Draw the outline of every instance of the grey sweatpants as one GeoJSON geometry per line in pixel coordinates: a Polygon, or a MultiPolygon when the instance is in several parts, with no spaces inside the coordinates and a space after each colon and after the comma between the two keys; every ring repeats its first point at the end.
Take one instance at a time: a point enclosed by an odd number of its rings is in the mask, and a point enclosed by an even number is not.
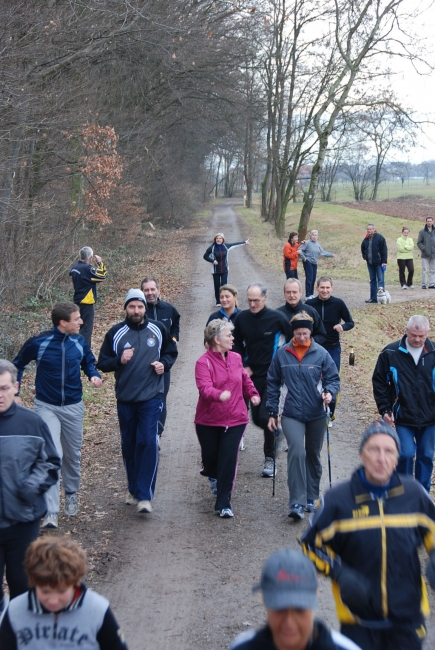
{"type": "Polygon", "coordinates": [[[307,506],[307,500],[316,500],[319,496],[319,488],[322,470],[320,455],[326,430],[326,417],[304,423],[288,417],[282,417],[281,425],[288,444],[287,466],[288,472],[289,506],[296,504],[307,506]]]}
{"type": "MultiPolygon", "coordinates": [[[[80,466],[83,431],[84,406],[83,401],[76,404],[64,406],[56,406],[34,399],[35,410],[48,426],[55,446],[62,462],[61,471],[64,491],[70,494],[78,491],[80,480],[80,466]]],[[[51,486],[45,494],[48,513],[59,514],[60,488],[60,479],[55,485],[51,486]]]]}

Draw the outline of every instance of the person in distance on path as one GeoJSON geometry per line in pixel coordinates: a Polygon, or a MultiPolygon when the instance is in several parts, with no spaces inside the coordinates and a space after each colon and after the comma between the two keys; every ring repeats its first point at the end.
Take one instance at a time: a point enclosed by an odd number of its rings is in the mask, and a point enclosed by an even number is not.
{"type": "Polygon", "coordinates": [[[71,269],[69,274],[72,279],[74,290],[73,302],[79,307],[82,324],[80,328],[80,333],[85,339],[90,347],[94,321],[94,308],[97,298],[97,284],[106,279],[107,271],[101,257],[94,254],[92,248],[85,246],[80,249],[79,256],[79,260],[71,269]],[[94,259],[96,264],[92,264],[94,259]]]}
{"type": "MultiPolygon", "coordinates": [[[[96,389],[102,386],[102,379],[95,366],[95,358],[87,342],[79,333],[82,321],[78,306],[73,303],[56,303],[51,314],[53,328],[28,339],[13,361],[18,371],[19,384],[26,367],[31,361],[36,361],[35,396],[34,404],[35,410],[48,426],[54,443],[62,462],[61,474],[65,496],[65,506],[64,511],[67,516],[75,516],[78,511],[77,493],[81,476],[81,451],[83,435],[84,406],[82,392],[81,369],[96,389]]],[[[60,503],[60,481],[46,491],[47,512],[42,522],[42,528],[57,528],[60,503]]]]}
{"type": "Polygon", "coordinates": [[[304,518],[304,512],[314,512],[318,498],[322,467],[320,456],[326,429],[325,408],[339,391],[340,382],[336,366],[327,351],[312,340],[313,319],[305,312],[301,312],[292,319],[293,339],[278,350],[271,363],[267,377],[267,409],[269,413],[269,429],[273,432],[277,429],[281,388],[285,388],[281,420],[281,425],[288,444],[288,459],[289,517],[297,521],[304,518]]]}
{"type": "MultiPolygon", "coordinates": [[[[318,314],[326,330],[326,340],[320,343],[329,353],[333,360],[337,368],[339,375],[341,366],[341,355],[340,334],[345,331],[348,331],[354,327],[354,322],[348,308],[342,299],[332,296],[333,286],[333,282],[331,276],[321,276],[317,281],[316,286],[318,294],[316,298],[309,300],[306,304],[313,308],[318,314]]],[[[335,417],[336,399],[333,399],[330,404],[331,422],[335,417]]]]}
{"type": "Polygon", "coordinates": [[[4,650],[17,650],[22,647],[31,650],[79,650],[86,648],[104,650],[128,650],[120,628],[110,608],[109,601],[103,596],[88,588],[82,581],[86,573],[86,555],[82,548],[69,537],[55,537],[45,536],[30,544],[25,557],[25,567],[30,587],[29,591],[12,600],[0,629],[0,647],[4,650]]]}
{"type": "MultiPolygon", "coordinates": [[[[148,318],[162,322],[168,329],[172,338],[176,343],[179,341],[180,325],[180,315],[176,308],[170,303],[160,299],[160,286],[158,281],[154,277],[148,276],[142,280],[141,287],[147,302],[147,314],[148,318]]],[[[164,375],[164,389],[163,408],[159,420],[159,437],[162,437],[167,415],[167,397],[170,387],[170,369],[164,375]]]]}
{"type": "Polygon", "coordinates": [[[328,629],[324,623],[315,617],[315,610],[318,604],[317,597],[318,584],[315,570],[309,559],[298,550],[283,548],[273,553],[266,561],[262,570],[260,583],[254,587],[254,591],[261,590],[266,611],[267,621],[266,626],[257,631],[248,630],[238,635],[231,645],[229,650],[361,650],[358,646],[338,632],[328,629]]]}
{"type": "Polygon", "coordinates": [[[43,493],[57,482],[60,468],[60,460],[46,424],[35,412],[17,404],[14,397],[18,388],[17,371],[14,365],[8,361],[0,359],[0,549],[0,622],[6,610],[9,597],[2,589],[4,569],[11,598],[26,591],[28,587],[23,562],[26,549],[31,542],[38,537],[41,517],[48,511],[43,493]]]}
{"type": "Polygon", "coordinates": [[[97,365],[103,372],[114,372],[118,416],[121,435],[122,453],[128,481],[126,505],[136,505],[139,513],[152,513],[152,500],[154,496],[158,465],[158,423],[163,404],[164,388],[164,373],[168,371],[176,361],[178,353],[176,344],[165,325],[158,321],[148,320],[146,312],[146,298],[140,289],[130,289],[126,296],[124,306],[126,320],[113,326],[107,333],[101,347],[97,365]]]}
{"type": "Polygon", "coordinates": [[[366,230],[366,235],[361,244],[361,251],[363,259],[366,261],[369,274],[370,284],[370,298],[364,302],[368,303],[377,303],[377,295],[378,289],[385,286],[384,279],[388,258],[388,250],[386,240],[381,234],[377,232],[373,223],[368,223],[366,230]]]}
{"type": "Polygon", "coordinates": [[[249,244],[249,239],[244,241],[232,243],[225,243],[225,238],[223,233],[217,233],[214,238],[212,245],[208,247],[202,258],[213,265],[211,270],[213,277],[216,306],[220,306],[219,299],[219,290],[221,286],[227,284],[228,280],[228,270],[229,272],[228,260],[229,250],[236,247],[249,244]]]}
{"type": "Polygon", "coordinates": [[[299,243],[298,240],[298,232],[292,231],[289,235],[287,243],[283,246],[283,267],[287,279],[292,278],[298,279],[298,271],[297,269],[299,258],[298,250],[300,246],[305,243],[305,240],[299,243]]]}
{"type": "Polygon", "coordinates": [[[234,332],[234,345],[233,350],[241,355],[246,371],[251,378],[261,398],[261,403],[257,405],[251,405],[252,417],[255,425],[263,429],[264,437],[264,460],[262,476],[267,477],[273,477],[274,467],[275,441],[275,433],[268,429],[269,415],[266,405],[266,391],[267,373],[273,357],[280,345],[291,338],[291,327],[285,316],[280,312],[266,307],[267,295],[267,290],[265,286],[259,283],[253,283],[248,286],[247,293],[247,301],[250,309],[240,311],[236,318],[234,332]]]}
{"type": "Polygon", "coordinates": [[[433,218],[427,215],[425,227],[419,231],[417,242],[417,246],[421,252],[422,272],[422,289],[435,289],[435,228],[433,224],[433,218]]]}
{"type": "Polygon", "coordinates": [[[323,323],[317,311],[312,306],[307,306],[302,301],[302,296],[303,292],[301,283],[298,279],[290,278],[284,283],[284,296],[286,301],[284,305],[278,308],[277,310],[283,313],[288,320],[289,323],[294,316],[305,310],[313,319],[313,338],[317,343],[322,344],[324,343],[326,336],[326,331],[323,323]]]}
{"type": "Polygon", "coordinates": [[[396,469],[400,451],[400,441],[396,431],[388,424],[381,420],[370,425],[363,434],[360,445],[361,466],[352,475],[351,479],[334,487],[326,493],[320,509],[315,513],[301,539],[303,550],[312,560],[319,571],[332,578],[332,588],[342,632],[365,650],[421,650],[426,633],[425,618],[429,612],[426,586],[422,577],[418,550],[424,545],[429,556],[426,575],[431,587],[435,589],[435,505],[421,485],[411,478],[397,474],[396,469]]]}
{"type": "Polygon", "coordinates": [[[395,425],[401,444],[401,452],[398,465],[398,472],[413,477],[415,460],[415,478],[430,492],[435,450],[435,394],[434,387],[435,365],[435,343],[428,338],[430,326],[427,318],[420,315],[414,315],[408,321],[405,334],[401,339],[386,346],[379,355],[372,379],[374,396],[378,410],[385,422],[395,425]]]}
{"type": "Polygon", "coordinates": [[[196,431],[201,448],[203,467],[201,473],[209,478],[211,493],[216,496],[215,509],[223,518],[234,517],[231,503],[231,495],[234,488],[240,443],[249,418],[245,400],[250,400],[256,407],[260,401],[259,394],[243,366],[240,355],[231,351],[233,343],[232,323],[216,318],[205,327],[204,336],[208,349],[198,360],[195,367],[195,378],[199,396],[195,418],[196,431]]]}
{"type": "Polygon", "coordinates": [[[309,234],[309,239],[300,247],[298,252],[302,259],[305,273],[306,299],[313,298],[314,296],[314,288],[316,279],[318,260],[319,256],[337,258],[334,253],[324,250],[318,242],[318,230],[311,230],[309,234]]]}

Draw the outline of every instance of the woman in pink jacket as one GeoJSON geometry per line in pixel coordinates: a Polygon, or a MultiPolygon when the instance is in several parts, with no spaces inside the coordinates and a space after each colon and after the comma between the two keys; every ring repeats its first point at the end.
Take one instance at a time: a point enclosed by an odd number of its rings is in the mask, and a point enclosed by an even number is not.
{"type": "Polygon", "coordinates": [[[196,430],[201,449],[203,466],[201,473],[208,477],[212,494],[216,496],[215,510],[222,518],[229,518],[234,516],[230,501],[231,495],[235,482],[240,441],[249,420],[246,404],[244,398],[249,399],[255,405],[260,404],[260,397],[252,381],[243,367],[240,355],[231,351],[234,338],[232,334],[233,326],[231,322],[215,319],[208,324],[203,334],[209,349],[197,360],[195,368],[195,378],[199,393],[195,419],[196,430]]]}

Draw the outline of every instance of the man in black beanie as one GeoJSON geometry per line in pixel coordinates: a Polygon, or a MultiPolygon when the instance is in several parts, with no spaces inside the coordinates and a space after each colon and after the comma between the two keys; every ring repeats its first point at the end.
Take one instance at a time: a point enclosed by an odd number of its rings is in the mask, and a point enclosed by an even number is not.
{"type": "Polygon", "coordinates": [[[381,420],[370,425],[363,434],[360,447],[361,466],[353,474],[350,480],[334,487],[326,493],[320,508],[314,515],[301,540],[304,552],[311,558],[319,571],[332,578],[337,614],[341,624],[341,632],[365,650],[420,650],[426,634],[425,617],[428,613],[427,591],[422,577],[418,551],[423,544],[430,556],[426,576],[431,587],[435,589],[435,505],[418,481],[396,473],[400,449],[399,436],[390,425],[381,420]]]}

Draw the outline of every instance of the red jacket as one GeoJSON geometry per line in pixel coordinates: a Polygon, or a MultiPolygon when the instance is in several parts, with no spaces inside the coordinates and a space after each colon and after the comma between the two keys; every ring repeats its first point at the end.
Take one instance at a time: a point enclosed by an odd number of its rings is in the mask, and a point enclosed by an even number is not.
{"type": "Polygon", "coordinates": [[[237,353],[229,351],[224,359],[220,352],[215,352],[209,349],[197,360],[195,368],[195,379],[199,392],[199,396],[194,423],[210,426],[217,426],[230,427],[249,423],[248,412],[244,398],[251,398],[259,394],[243,366],[241,356],[237,353]],[[220,394],[226,390],[231,391],[231,398],[224,403],[219,400],[220,394]]]}
{"type": "Polygon", "coordinates": [[[296,270],[297,268],[299,256],[298,253],[298,249],[302,244],[302,242],[291,245],[288,241],[283,248],[283,252],[284,258],[283,262],[284,272],[286,269],[286,259],[290,261],[290,270],[296,270]]]}

